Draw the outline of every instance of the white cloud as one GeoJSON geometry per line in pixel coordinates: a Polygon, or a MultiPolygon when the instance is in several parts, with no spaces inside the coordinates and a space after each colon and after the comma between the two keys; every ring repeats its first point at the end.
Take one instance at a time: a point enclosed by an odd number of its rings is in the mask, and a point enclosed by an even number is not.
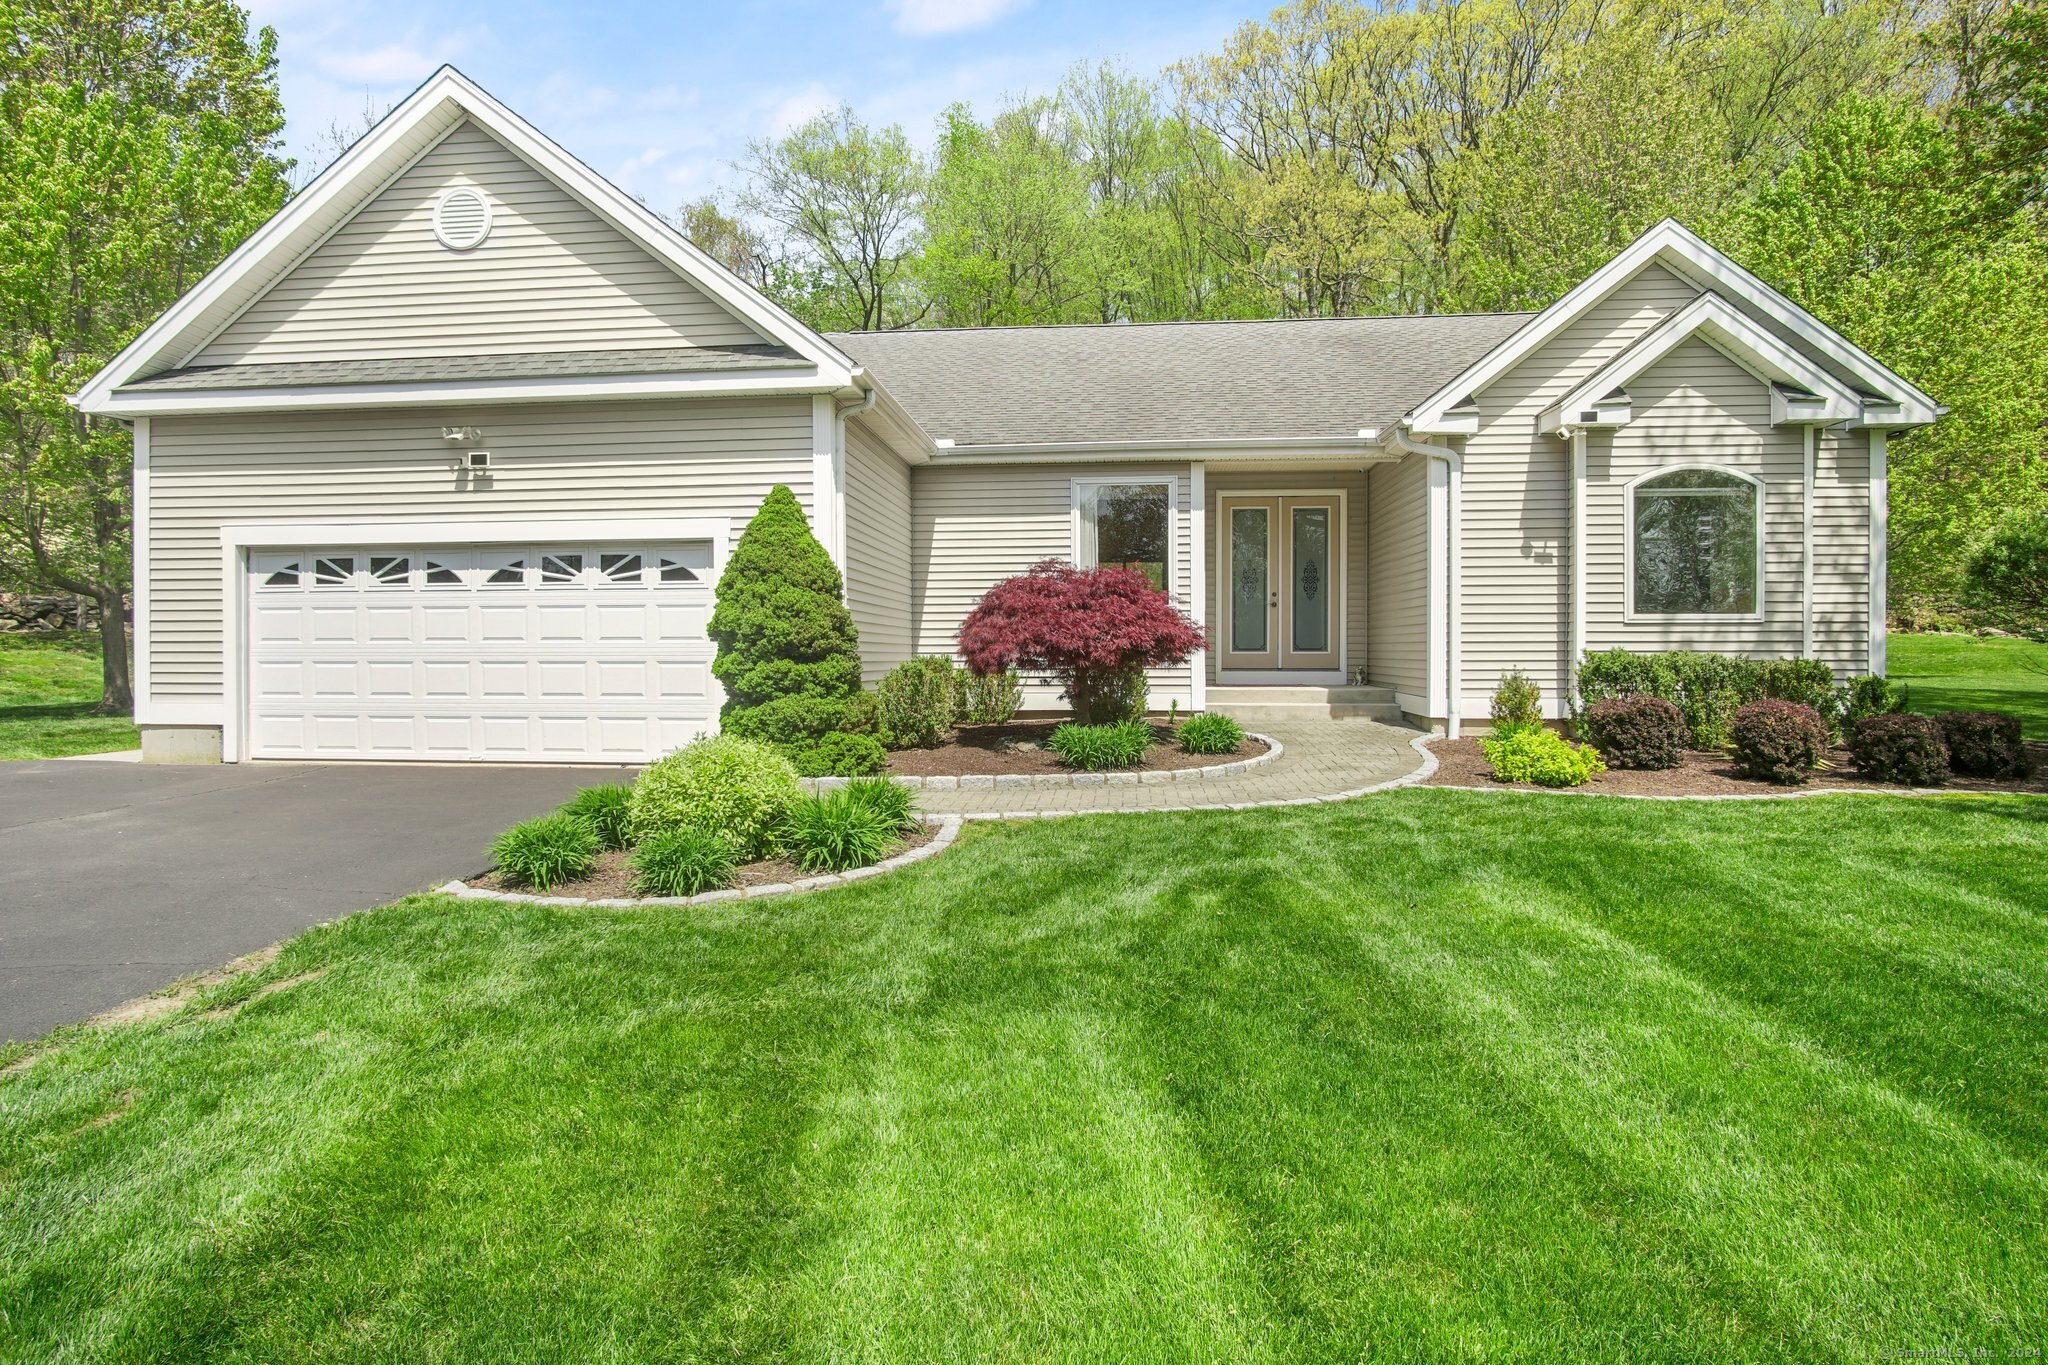
{"type": "Polygon", "coordinates": [[[778,102],[770,111],[767,122],[771,130],[778,135],[787,134],[820,114],[837,108],[840,102],[827,87],[818,82],[814,82],[778,102]]]}
{"type": "Polygon", "coordinates": [[[893,27],[897,33],[913,36],[926,36],[964,32],[990,25],[1008,14],[1029,4],[1031,0],[888,0],[888,7],[894,16],[893,27]]]}
{"type": "Polygon", "coordinates": [[[359,52],[324,52],[315,62],[321,73],[336,80],[373,86],[387,86],[420,82],[441,64],[436,58],[412,46],[394,43],[359,52]]]}

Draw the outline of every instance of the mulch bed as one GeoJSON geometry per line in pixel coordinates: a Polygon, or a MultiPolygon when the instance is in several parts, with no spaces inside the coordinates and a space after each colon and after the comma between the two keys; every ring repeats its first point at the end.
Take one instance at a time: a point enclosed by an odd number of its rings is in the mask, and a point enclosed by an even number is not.
{"type": "MultiPolygon", "coordinates": [[[[1042,746],[1060,720],[958,727],[947,742],[935,748],[896,751],[889,756],[888,773],[897,776],[933,777],[1056,773],[1073,772],[1042,746]]],[[[1154,724],[1155,742],[1137,767],[1115,771],[1168,771],[1220,765],[1266,753],[1268,745],[1249,737],[1232,752],[1223,754],[1190,754],[1173,743],[1167,726],[1154,724]]]]}
{"type": "MultiPolygon", "coordinates": [[[[1582,787],[1564,790],[1598,794],[1658,796],[1747,796],[1799,790],[1839,790],[1896,791],[1902,788],[1874,781],[1858,774],[1845,747],[1831,750],[1825,767],[1812,773],[1803,787],[1783,787],[1738,776],[1724,752],[1688,751],[1682,766],[1667,770],[1612,770],[1596,776],[1582,787]]],[[[1494,780],[1475,738],[1452,741],[1436,740],[1429,745],[1440,766],[1422,785],[1544,791],[1529,783],[1505,783],[1494,780]]],[[[1942,789],[1960,793],[1983,792],[2048,793],[2048,744],[2030,742],[2028,747],[2036,760],[2036,777],[2026,783],[1956,776],[1942,789]]]]}
{"type": "MultiPolygon", "coordinates": [[[[515,884],[495,869],[481,876],[467,879],[469,885],[481,889],[586,899],[632,898],[641,894],[634,887],[634,873],[630,865],[630,851],[621,850],[602,853],[591,875],[575,881],[558,883],[542,893],[527,885],[515,884]]],[[[787,860],[778,858],[745,864],[735,869],[731,887],[744,887],[789,883],[815,874],[803,872],[787,860]]],[[[937,833],[937,826],[921,824],[902,838],[887,856],[891,858],[928,843],[937,833]]]]}

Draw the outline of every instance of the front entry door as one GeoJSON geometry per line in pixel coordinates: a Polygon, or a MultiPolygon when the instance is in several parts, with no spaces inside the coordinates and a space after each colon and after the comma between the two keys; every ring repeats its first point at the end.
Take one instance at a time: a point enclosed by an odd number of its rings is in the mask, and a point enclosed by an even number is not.
{"type": "Polygon", "coordinates": [[[1340,666],[1337,642],[1339,586],[1343,583],[1341,502],[1332,495],[1231,496],[1219,499],[1225,554],[1222,668],[1229,670],[1287,670],[1336,672],[1340,666]]]}

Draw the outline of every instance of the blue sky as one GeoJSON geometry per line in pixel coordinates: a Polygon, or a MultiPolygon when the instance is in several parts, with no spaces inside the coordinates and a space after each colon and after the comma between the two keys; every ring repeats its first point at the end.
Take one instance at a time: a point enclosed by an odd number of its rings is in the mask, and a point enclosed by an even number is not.
{"type": "Polygon", "coordinates": [[[957,99],[992,110],[1010,93],[1046,90],[1076,61],[1110,57],[1146,74],[1181,56],[1214,50],[1243,19],[1263,15],[1270,4],[1153,0],[736,0],[715,4],[629,0],[585,6],[505,0],[252,0],[254,19],[278,30],[290,149],[303,156],[332,121],[360,122],[366,101],[378,111],[401,97],[442,62],[452,62],[585,161],[660,211],[736,182],[730,166],[751,138],[778,133],[843,100],[874,122],[898,122],[926,146],[936,114],[957,99]]]}

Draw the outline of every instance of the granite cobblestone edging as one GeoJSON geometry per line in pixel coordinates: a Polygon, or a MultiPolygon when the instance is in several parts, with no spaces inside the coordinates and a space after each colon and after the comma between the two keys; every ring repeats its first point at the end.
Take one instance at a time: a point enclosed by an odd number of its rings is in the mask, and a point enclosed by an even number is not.
{"type": "MultiPolygon", "coordinates": [[[[1266,743],[1266,752],[1226,763],[1195,768],[1125,772],[1091,772],[942,776],[892,776],[890,782],[910,790],[950,791],[1040,789],[1106,786],[1161,785],[1170,783],[1234,778],[1278,760],[1286,750],[1280,741],[1268,735],[1247,731],[1245,737],[1266,743]]],[[[805,789],[821,792],[841,789],[856,779],[845,777],[801,778],[805,789]]]]}
{"type": "Polygon", "coordinates": [[[472,887],[457,879],[434,889],[438,893],[462,898],[569,907],[595,907],[688,906],[757,899],[848,884],[915,864],[944,850],[957,838],[962,820],[956,815],[927,817],[925,823],[937,826],[932,838],[922,845],[875,864],[838,873],[824,874],[781,883],[717,890],[686,897],[629,897],[587,898],[552,896],[472,887]]]}

